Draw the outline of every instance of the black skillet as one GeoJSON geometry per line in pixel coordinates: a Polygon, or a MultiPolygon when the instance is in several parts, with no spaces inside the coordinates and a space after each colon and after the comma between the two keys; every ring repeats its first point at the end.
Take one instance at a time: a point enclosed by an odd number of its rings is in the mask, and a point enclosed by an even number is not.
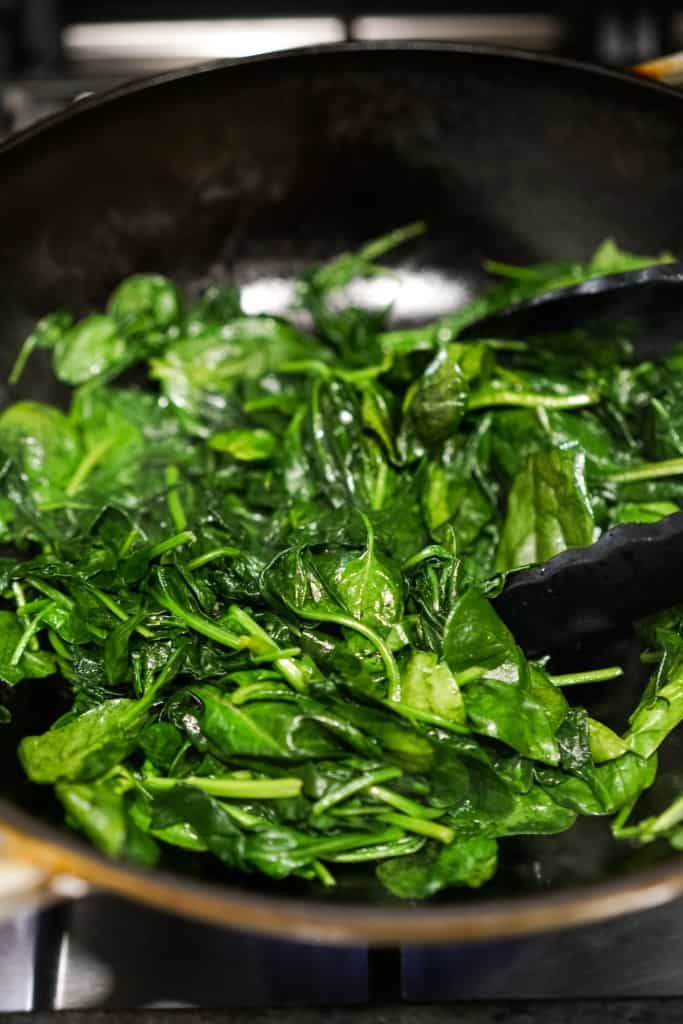
{"type": "MultiPolygon", "coordinates": [[[[649,252],[683,248],[683,96],[627,75],[534,55],[470,46],[411,44],[316,49],[194,70],[123,89],[104,99],[88,100],[0,147],[0,373],[3,378],[33,319],[60,305],[83,311],[102,300],[115,281],[134,271],[156,270],[173,274],[188,285],[224,278],[246,281],[265,274],[283,276],[397,225],[422,217],[430,231],[402,258],[435,298],[434,314],[443,313],[433,282],[443,281],[442,297],[481,288],[484,257],[521,262],[545,258],[584,257],[609,235],[630,250],[649,252]]],[[[639,853],[613,846],[604,822],[590,819],[562,837],[505,842],[497,881],[477,893],[452,891],[436,902],[412,907],[389,902],[359,876],[350,876],[336,896],[235,875],[194,876],[188,861],[151,874],[111,862],[54,823],[46,793],[24,783],[15,761],[15,736],[9,727],[0,740],[0,819],[9,850],[55,874],[76,876],[147,902],[236,926],[328,941],[415,942],[500,936],[571,924],[655,905],[683,892],[683,860],[664,847],[639,853]]],[[[564,664],[621,657],[626,666],[625,680],[602,691],[603,713],[617,720],[640,683],[637,647],[627,626],[584,649],[564,652],[564,664]]],[[[18,688],[14,696],[17,728],[41,727],[55,711],[60,691],[18,688]]],[[[22,386],[36,398],[60,398],[35,363],[22,386]]],[[[678,786],[675,763],[663,771],[665,781],[678,786]]],[[[584,595],[577,593],[566,599],[578,608],[584,595]]]]}

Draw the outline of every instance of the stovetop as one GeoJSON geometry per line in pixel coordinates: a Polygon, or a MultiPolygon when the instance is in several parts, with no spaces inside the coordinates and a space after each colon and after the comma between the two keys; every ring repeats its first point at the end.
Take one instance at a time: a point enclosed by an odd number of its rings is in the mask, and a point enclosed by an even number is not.
{"type": "MultiPolygon", "coordinates": [[[[94,893],[78,902],[20,918],[0,928],[0,1012],[71,1010],[94,1008],[105,1010],[179,1008],[212,1010],[401,1006],[414,1009],[435,1003],[548,1000],[643,999],[683,996],[683,903],[580,929],[517,940],[478,944],[368,950],[363,947],[318,946],[225,930],[145,908],[110,895],[94,893]]],[[[427,1024],[428,1016],[406,1017],[427,1024]]],[[[315,1018],[330,1024],[328,1015],[315,1018]]],[[[677,1018],[683,1020],[683,1002],[677,1018]]]]}

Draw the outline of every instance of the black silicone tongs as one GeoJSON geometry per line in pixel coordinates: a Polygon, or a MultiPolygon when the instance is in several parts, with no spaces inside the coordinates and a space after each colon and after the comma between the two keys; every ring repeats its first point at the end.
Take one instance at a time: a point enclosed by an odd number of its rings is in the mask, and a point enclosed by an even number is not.
{"type": "MultiPolygon", "coordinates": [[[[617,628],[683,601],[683,511],[655,523],[618,525],[589,547],[565,551],[542,565],[512,573],[493,605],[529,655],[570,645],[581,636],[617,628]]],[[[487,338],[541,338],[546,333],[583,328],[594,331],[622,324],[637,359],[661,357],[676,343],[683,341],[683,263],[671,263],[589,280],[579,285],[542,294],[469,325],[463,336],[487,338]]]]}
{"type": "Polygon", "coordinates": [[[594,545],[584,548],[566,550],[540,566],[511,573],[502,592],[493,601],[497,611],[513,633],[520,646],[530,655],[571,645],[581,636],[615,629],[683,601],[683,511],[653,523],[620,525],[607,532],[594,545]]]}
{"type": "Polygon", "coordinates": [[[616,328],[622,327],[637,359],[660,358],[675,344],[683,341],[683,262],[670,262],[623,273],[589,279],[577,285],[542,293],[470,324],[461,333],[462,337],[521,339],[533,339],[549,333],[563,332],[580,328],[613,333],[616,328]]]}

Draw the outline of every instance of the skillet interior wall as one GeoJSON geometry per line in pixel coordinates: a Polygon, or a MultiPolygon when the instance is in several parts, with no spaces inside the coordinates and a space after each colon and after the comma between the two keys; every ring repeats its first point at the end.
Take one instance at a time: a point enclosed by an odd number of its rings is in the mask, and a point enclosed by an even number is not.
{"type": "Polygon", "coordinates": [[[325,51],[219,67],[127,94],[57,123],[0,153],[0,308],[4,365],[35,317],[60,304],[85,310],[126,273],[157,268],[192,279],[217,262],[238,274],[300,265],[407,221],[424,217],[430,228],[426,240],[411,247],[411,261],[436,265],[455,278],[475,279],[483,256],[517,259],[584,256],[606,235],[615,234],[622,245],[646,250],[675,247],[683,227],[681,100],[675,93],[622,77],[539,60],[448,47],[398,50],[325,51]]]}
{"type": "MultiPolygon", "coordinates": [[[[88,106],[0,152],[0,375],[4,380],[21,340],[37,317],[62,305],[83,312],[103,299],[119,278],[136,271],[160,270],[191,284],[211,274],[244,280],[275,271],[287,273],[393,227],[421,217],[429,224],[428,236],[410,247],[409,265],[439,269],[445,277],[479,287],[481,259],[490,256],[517,261],[586,255],[607,235],[638,251],[679,250],[683,231],[683,99],[671,92],[607,73],[490,51],[419,46],[400,50],[329,50],[209,69],[88,106]]],[[[19,783],[15,758],[3,742],[0,794],[36,809],[34,790],[19,783]]],[[[23,394],[54,401],[61,397],[35,361],[23,379],[23,394]]]]}

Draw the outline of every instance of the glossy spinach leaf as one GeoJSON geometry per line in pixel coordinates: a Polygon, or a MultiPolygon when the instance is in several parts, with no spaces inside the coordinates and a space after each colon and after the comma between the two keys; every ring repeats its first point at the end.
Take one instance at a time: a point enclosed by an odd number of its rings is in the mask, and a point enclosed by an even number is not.
{"type": "MultiPolygon", "coordinates": [[[[56,670],[56,661],[53,653],[39,648],[35,649],[29,645],[30,636],[35,634],[30,622],[22,623],[13,612],[0,611],[0,679],[10,685],[14,685],[24,679],[38,679],[53,675],[56,670]]],[[[40,627],[40,615],[35,625],[40,627]]]]}
{"type": "Polygon", "coordinates": [[[134,748],[148,717],[148,706],[146,702],[122,699],[107,701],[38,736],[26,736],[21,743],[19,753],[26,772],[34,782],[53,783],[64,781],[87,781],[97,779],[126,758],[134,748]]]}
{"type": "Polygon", "coordinates": [[[239,391],[243,381],[257,380],[291,362],[305,359],[316,354],[313,340],[285,321],[271,316],[237,318],[216,331],[191,337],[182,337],[169,345],[163,354],[151,359],[151,377],[160,382],[164,394],[177,412],[184,427],[194,434],[205,436],[213,432],[241,426],[239,391]]]}
{"type": "Polygon", "coordinates": [[[56,408],[33,401],[20,401],[6,408],[0,415],[0,450],[5,457],[14,460],[22,476],[22,484],[29,489],[30,496],[36,509],[48,502],[62,500],[81,458],[82,450],[78,436],[63,413],[56,408]]]}
{"type": "Polygon", "coordinates": [[[447,622],[444,640],[444,653],[447,662],[461,683],[466,683],[463,694],[467,716],[477,730],[489,737],[503,741],[525,756],[551,764],[558,764],[560,754],[556,734],[567,713],[567,704],[562,694],[552,683],[541,669],[529,663],[487,600],[474,588],[469,588],[456,602],[447,622]]]}
{"type": "Polygon", "coordinates": [[[159,849],[155,840],[139,827],[132,816],[128,799],[115,779],[107,779],[93,783],[59,783],[56,787],[56,793],[64,807],[67,823],[82,833],[101,850],[108,855],[146,866],[153,866],[159,861],[159,849]]]}
{"type": "Polygon", "coordinates": [[[126,359],[127,349],[126,342],[113,318],[102,314],[93,314],[77,324],[67,332],[61,334],[55,345],[53,358],[55,374],[63,382],[70,385],[80,385],[117,369],[123,365],[126,359]]]}
{"type": "Polygon", "coordinates": [[[422,899],[442,890],[458,886],[479,887],[489,880],[495,871],[497,863],[497,844],[493,839],[481,837],[457,840],[445,847],[433,843],[416,855],[385,861],[376,870],[380,880],[393,894],[405,899],[422,899]]]}
{"type": "Polygon", "coordinates": [[[515,479],[509,492],[507,512],[496,558],[496,569],[503,571],[525,565],[546,561],[567,548],[587,546],[594,540],[595,524],[585,481],[584,456],[571,450],[552,449],[531,455],[525,467],[515,479]]]}

